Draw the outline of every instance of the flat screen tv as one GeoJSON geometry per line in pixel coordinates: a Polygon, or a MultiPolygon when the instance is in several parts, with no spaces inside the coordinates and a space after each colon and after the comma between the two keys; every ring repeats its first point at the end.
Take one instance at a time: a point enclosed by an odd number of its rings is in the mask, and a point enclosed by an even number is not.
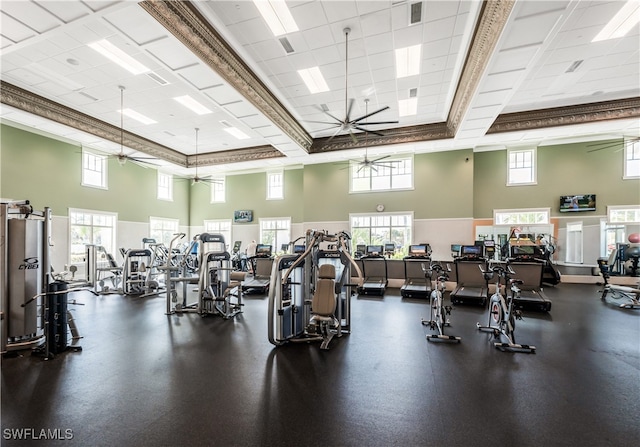
{"type": "Polygon", "coordinates": [[[234,211],[234,223],[245,223],[252,222],[253,220],[253,215],[252,210],[238,210],[234,211]]]}
{"type": "Polygon", "coordinates": [[[588,194],[586,195],[573,195],[561,196],[560,201],[560,212],[571,212],[592,211],[596,210],[596,194],[588,194]]]}

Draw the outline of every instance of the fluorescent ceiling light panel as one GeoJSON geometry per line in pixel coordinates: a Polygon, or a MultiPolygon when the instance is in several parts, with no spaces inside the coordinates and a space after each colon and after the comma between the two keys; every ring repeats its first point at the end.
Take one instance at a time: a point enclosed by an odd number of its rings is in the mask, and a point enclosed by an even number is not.
{"type": "Polygon", "coordinates": [[[122,114],[139,122],[146,125],[158,123],[156,121],[131,109],[130,108],[126,108],[121,111],[122,114]]]}
{"type": "Polygon", "coordinates": [[[253,0],[255,5],[261,14],[274,35],[274,36],[278,36],[293,32],[298,31],[298,27],[291,14],[291,13],[284,0],[253,0]]]}
{"type": "Polygon", "coordinates": [[[318,66],[306,69],[298,70],[299,74],[305,83],[311,94],[329,91],[329,88],[318,66]]]}
{"type": "Polygon", "coordinates": [[[150,72],[151,70],[105,39],[88,44],[88,46],[109,59],[127,70],[133,74],[136,75],[150,72]]]}
{"type": "Polygon", "coordinates": [[[417,111],[418,97],[411,98],[398,101],[399,113],[400,117],[404,116],[417,115],[417,111]]]}
{"type": "Polygon", "coordinates": [[[629,0],[605,26],[591,42],[595,42],[622,37],[628,33],[634,26],[640,22],[640,3],[636,0],[629,0]]]}
{"type": "Polygon", "coordinates": [[[238,139],[242,140],[245,139],[249,139],[250,137],[236,127],[229,127],[223,129],[230,134],[238,139]]]}
{"type": "Polygon", "coordinates": [[[396,58],[396,72],[397,78],[400,78],[419,74],[421,58],[421,44],[417,45],[401,48],[395,50],[396,58]]]}
{"type": "Polygon", "coordinates": [[[183,96],[177,97],[172,98],[184,106],[188,108],[194,112],[199,115],[203,115],[208,114],[213,112],[192,98],[188,94],[183,96]]]}

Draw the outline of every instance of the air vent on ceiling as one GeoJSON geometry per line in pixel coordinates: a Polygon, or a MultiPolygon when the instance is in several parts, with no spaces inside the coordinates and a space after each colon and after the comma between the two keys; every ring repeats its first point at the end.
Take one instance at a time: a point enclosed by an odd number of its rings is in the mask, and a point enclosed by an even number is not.
{"type": "Polygon", "coordinates": [[[410,4],[410,24],[414,24],[419,23],[422,21],[422,2],[415,2],[410,4]]]}
{"type": "Polygon", "coordinates": [[[566,71],[565,73],[571,73],[577,70],[577,68],[585,61],[583,60],[575,60],[566,71]]]}
{"type": "Polygon", "coordinates": [[[146,74],[148,75],[148,76],[159,84],[164,86],[169,84],[169,82],[157,74],[153,72],[150,72],[146,74]]]}
{"type": "Polygon", "coordinates": [[[165,129],[164,133],[170,136],[174,137],[176,135],[172,133],[166,130],[165,129]]]}
{"type": "Polygon", "coordinates": [[[284,49],[287,54],[290,54],[294,52],[294,50],[291,44],[286,37],[283,37],[279,39],[279,40],[284,49]]]}
{"type": "Polygon", "coordinates": [[[413,88],[409,89],[409,98],[413,98],[417,97],[417,88],[413,88]]]}
{"type": "Polygon", "coordinates": [[[321,108],[323,112],[328,112],[329,110],[328,106],[327,105],[323,103],[324,104],[320,104],[320,108],[321,108]]]}
{"type": "Polygon", "coordinates": [[[225,120],[220,120],[219,122],[225,127],[229,128],[233,127],[232,125],[225,120]]]}
{"type": "Polygon", "coordinates": [[[84,96],[89,99],[93,101],[98,101],[98,98],[93,97],[93,96],[88,94],[84,92],[79,92],[79,94],[84,96]]]}

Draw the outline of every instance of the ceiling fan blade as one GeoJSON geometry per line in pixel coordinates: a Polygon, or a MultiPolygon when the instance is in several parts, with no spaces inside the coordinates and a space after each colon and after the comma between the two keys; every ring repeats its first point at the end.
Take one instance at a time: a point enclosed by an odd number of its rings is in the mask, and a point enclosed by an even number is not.
{"type": "Polygon", "coordinates": [[[351,139],[354,144],[358,143],[358,141],[354,133],[350,130],[349,133],[349,137],[350,135],[351,139]]]}
{"type": "Polygon", "coordinates": [[[370,163],[369,168],[372,170],[377,173],[378,172],[374,165],[372,163],[371,165],[370,163]]]}
{"type": "Polygon", "coordinates": [[[341,129],[338,129],[326,142],[325,144],[327,144],[335,137],[340,133],[341,129]]]}
{"type": "Polygon", "coordinates": [[[370,161],[374,163],[384,159],[390,157],[390,155],[387,155],[380,157],[376,159],[370,161]]]}
{"type": "Polygon", "coordinates": [[[371,116],[386,110],[389,109],[389,106],[386,106],[376,111],[369,113],[351,121],[352,123],[356,123],[371,116]]]}
{"type": "Polygon", "coordinates": [[[385,121],[383,122],[373,122],[357,123],[359,126],[370,125],[392,124],[397,124],[400,122],[398,121],[385,121]]]}
{"type": "Polygon", "coordinates": [[[335,129],[337,127],[341,129],[341,126],[339,125],[335,125],[333,126],[321,129],[316,130],[313,132],[323,132],[328,130],[335,129]]]}
{"type": "Polygon", "coordinates": [[[342,124],[342,120],[339,119],[327,111],[323,111],[326,115],[330,117],[336,121],[336,123],[341,124],[342,124]]]}
{"type": "Polygon", "coordinates": [[[376,135],[382,137],[385,135],[383,134],[375,131],[369,130],[363,128],[358,125],[355,125],[354,128],[363,132],[365,132],[376,135]]]}
{"type": "Polygon", "coordinates": [[[340,125],[340,123],[336,123],[325,121],[303,120],[305,121],[302,122],[309,123],[327,124],[338,126],[340,125]]]}
{"type": "Polygon", "coordinates": [[[346,112],[346,117],[345,121],[348,122],[349,122],[349,118],[351,113],[354,102],[354,98],[351,98],[349,102],[348,108],[346,112]]]}

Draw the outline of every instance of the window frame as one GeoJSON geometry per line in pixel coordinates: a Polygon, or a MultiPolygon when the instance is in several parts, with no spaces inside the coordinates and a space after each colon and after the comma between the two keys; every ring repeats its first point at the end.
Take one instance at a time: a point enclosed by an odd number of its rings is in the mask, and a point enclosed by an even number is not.
{"type": "MultiPolygon", "coordinates": [[[[174,234],[179,232],[180,224],[179,219],[167,218],[163,217],[149,216],[149,236],[157,241],[155,243],[162,243],[168,246],[174,234]],[[155,231],[159,231],[154,227],[154,220],[158,222],[175,224],[176,227],[170,228],[171,234],[168,235],[165,241],[164,237],[160,238],[156,237],[155,231]]],[[[163,235],[169,230],[167,228],[163,227],[160,231],[161,231],[163,235]]]]}
{"type": "Polygon", "coordinates": [[[226,176],[211,176],[210,199],[210,203],[226,203],[226,176]],[[221,195],[222,197],[217,196],[221,195]]]}
{"type": "Polygon", "coordinates": [[[284,200],[284,170],[272,170],[266,172],[266,200],[284,200]],[[274,194],[273,187],[271,183],[271,177],[279,174],[280,178],[280,195],[274,194]]]}
{"type": "Polygon", "coordinates": [[[259,218],[259,243],[265,243],[264,231],[275,231],[276,233],[274,239],[274,245],[272,248],[273,253],[276,253],[280,251],[280,245],[285,243],[291,243],[291,230],[292,222],[291,217],[272,217],[268,218],[259,218]],[[269,229],[265,230],[264,226],[266,222],[275,222],[286,221],[288,226],[287,228],[276,228],[275,230],[269,229]],[[288,241],[284,242],[280,242],[278,246],[278,231],[286,231],[287,233],[285,239],[288,241]]]}
{"type": "Polygon", "coordinates": [[[117,241],[118,214],[112,212],[72,208],[68,208],[68,219],[69,223],[68,228],[69,245],[68,260],[68,265],[86,266],[87,261],[85,256],[87,244],[100,245],[104,247],[106,252],[115,256],[117,241]],[[85,243],[85,247],[82,253],[83,262],[74,260],[74,255],[78,257],[79,253],[74,253],[73,246],[74,245],[73,230],[75,226],[91,227],[91,242],[85,243]],[[95,240],[95,228],[111,228],[111,245],[107,247],[104,243],[97,244],[95,240]],[[82,214],[91,216],[91,224],[73,224],[74,214],[82,214]],[[96,216],[107,217],[113,219],[113,226],[96,225],[94,222],[96,216]]]}
{"type": "Polygon", "coordinates": [[[165,172],[157,171],[157,199],[167,201],[173,202],[173,175],[165,172]],[[166,178],[168,183],[166,188],[167,192],[167,196],[165,197],[162,196],[161,191],[163,188],[161,185],[161,178],[166,178]]]}
{"type": "Polygon", "coordinates": [[[97,151],[82,147],[81,154],[81,186],[105,190],[108,190],[108,165],[107,161],[108,159],[107,155],[100,153],[97,151]],[[99,185],[89,182],[87,172],[89,168],[85,166],[85,156],[89,156],[95,158],[96,160],[100,160],[101,170],[92,170],[92,172],[98,172],[101,178],[99,185]]]}
{"type": "Polygon", "coordinates": [[[551,208],[528,208],[524,209],[493,209],[493,226],[499,226],[524,225],[549,225],[551,222],[551,208]],[[520,215],[520,216],[537,214],[540,213],[546,214],[546,218],[542,221],[532,221],[534,222],[519,220],[517,217],[515,221],[509,222],[497,222],[497,216],[501,214],[510,215],[520,215]]]}
{"type": "Polygon", "coordinates": [[[640,224],[640,205],[613,205],[607,206],[607,223],[616,225],[625,224],[640,224]],[[615,217],[614,218],[615,214],[625,213],[625,217],[615,217]],[[627,217],[633,215],[632,220],[628,220],[627,217]]]}
{"type": "Polygon", "coordinates": [[[227,251],[232,246],[233,228],[233,223],[232,219],[207,219],[203,221],[204,232],[214,234],[222,234],[225,238],[225,243],[227,251]],[[228,229],[222,229],[224,230],[216,229],[211,229],[211,226],[216,226],[210,224],[223,224],[228,225],[228,229]]]}
{"type": "Polygon", "coordinates": [[[377,168],[384,172],[389,171],[389,188],[377,188],[373,186],[374,178],[379,177],[383,177],[382,175],[378,176],[376,172],[369,168],[362,169],[360,173],[368,173],[368,188],[361,189],[354,187],[354,181],[365,178],[362,174],[359,175],[358,171],[361,166],[359,161],[349,161],[349,194],[360,194],[396,191],[405,191],[414,190],[415,168],[414,154],[405,154],[388,157],[383,160],[386,162],[399,162],[410,161],[409,172],[401,174],[395,173],[393,169],[381,167],[377,168]],[[401,175],[408,175],[410,178],[408,186],[394,186],[394,178],[398,178],[401,175]]]}
{"type": "Polygon", "coordinates": [[[640,178],[640,139],[636,140],[627,140],[623,143],[624,147],[623,156],[623,180],[636,179],[640,178]],[[637,168],[636,168],[638,172],[635,174],[629,174],[630,166],[629,167],[630,162],[634,162],[638,164],[637,168]]]}
{"type": "Polygon", "coordinates": [[[524,186],[537,185],[537,147],[523,147],[519,148],[507,148],[507,158],[506,162],[507,172],[506,186],[524,186]],[[517,182],[511,178],[515,175],[511,172],[515,169],[525,169],[523,168],[511,167],[511,154],[526,153],[531,151],[531,180],[526,182],[517,182]]]}
{"type": "MultiPolygon", "coordinates": [[[[412,241],[415,234],[414,225],[415,227],[414,211],[409,211],[403,212],[398,212],[364,213],[349,213],[349,229],[352,236],[352,252],[356,253],[356,248],[359,243],[357,239],[357,234],[354,230],[354,228],[367,228],[365,227],[354,227],[354,219],[369,218],[373,219],[381,217],[390,217],[389,232],[391,234],[394,228],[403,228],[409,232],[407,238],[408,240],[401,244],[401,249],[396,251],[396,256],[406,256],[408,253],[408,247],[415,242],[412,241]],[[393,217],[395,216],[406,217],[410,223],[408,227],[404,226],[393,226],[393,217]]],[[[371,237],[372,233],[371,228],[382,228],[382,226],[372,226],[370,223],[369,228],[369,242],[365,245],[371,245],[371,237]]],[[[391,243],[396,241],[389,240],[382,243],[391,243]]]]}

